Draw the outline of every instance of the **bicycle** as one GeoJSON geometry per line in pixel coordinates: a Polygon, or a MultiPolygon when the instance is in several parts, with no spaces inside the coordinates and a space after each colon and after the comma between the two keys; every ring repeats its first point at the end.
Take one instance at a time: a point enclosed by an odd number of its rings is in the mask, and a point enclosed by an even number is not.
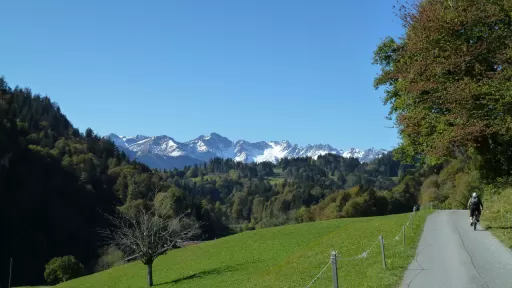
{"type": "Polygon", "coordinates": [[[480,221],[480,213],[477,211],[475,211],[475,215],[472,217],[471,224],[472,228],[473,226],[474,231],[476,231],[476,227],[477,225],[480,221]]]}

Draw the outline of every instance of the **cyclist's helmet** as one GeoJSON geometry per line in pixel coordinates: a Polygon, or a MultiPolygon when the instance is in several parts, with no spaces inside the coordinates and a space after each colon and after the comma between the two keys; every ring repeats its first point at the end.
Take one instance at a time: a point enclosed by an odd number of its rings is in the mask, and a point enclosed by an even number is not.
{"type": "Polygon", "coordinates": [[[478,198],[477,193],[473,193],[472,196],[473,198],[477,198],[477,196],[478,198]]]}

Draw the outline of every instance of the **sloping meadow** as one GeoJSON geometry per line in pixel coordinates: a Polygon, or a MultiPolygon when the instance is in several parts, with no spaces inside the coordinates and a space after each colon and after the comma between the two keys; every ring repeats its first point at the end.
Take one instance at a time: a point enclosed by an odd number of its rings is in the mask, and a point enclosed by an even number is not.
{"type": "MultiPolygon", "coordinates": [[[[411,213],[378,217],[343,219],[299,224],[251,231],[172,251],[157,259],[153,266],[155,287],[307,287],[329,287],[332,283],[332,268],[330,262],[330,255],[333,250],[338,252],[337,264],[339,283],[341,287],[395,287],[401,282],[404,271],[413,258],[415,249],[426,218],[431,211],[419,211],[411,218],[411,213]],[[386,269],[383,268],[379,235],[383,235],[386,255],[386,269]],[[406,228],[406,247],[403,243],[402,227],[409,222],[406,228]]],[[[146,287],[146,267],[138,261],[57,285],[58,288],[72,287],[77,288],[96,287],[115,288],[146,287]]]]}

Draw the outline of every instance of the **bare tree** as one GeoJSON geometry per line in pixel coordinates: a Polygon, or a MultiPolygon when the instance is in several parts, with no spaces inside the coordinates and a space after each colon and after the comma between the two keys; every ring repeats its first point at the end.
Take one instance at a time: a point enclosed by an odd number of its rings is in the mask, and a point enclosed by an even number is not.
{"type": "Polygon", "coordinates": [[[140,213],[130,213],[126,215],[120,214],[117,217],[107,216],[112,221],[114,228],[102,231],[107,238],[109,243],[115,246],[127,255],[134,255],[127,259],[138,258],[147,268],[147,278],[149,287],[153,285],[152,265],[156,258],[164,254],[171,249],[183,246],[184,242],[188,241],[200,233],[199,223],[194,220],[186,218],[184,214],[174,218],[165,217],[152,212],[154,210],[146,211],[142,208],[140,213]]]}

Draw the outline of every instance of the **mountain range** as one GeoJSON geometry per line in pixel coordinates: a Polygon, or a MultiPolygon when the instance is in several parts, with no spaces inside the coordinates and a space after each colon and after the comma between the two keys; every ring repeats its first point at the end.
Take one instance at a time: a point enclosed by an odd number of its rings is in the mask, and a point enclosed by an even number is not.
{"type": "Polygon", "coordinates": [[[326,144],[307,145],[302,147],[287,141],[268,141],[250,142],[243,140],[233,141],[216,133],[212,133],[208,135],[202,135],[192,140],[185,142],[180,142],[166,135],[156,136],[149,136],[139,135],[127,137],[112,133],[106,136],[116,144],[118,148],[128,154],[131,158],[146,164],[152,168],[165,169],[181,168],[187,165],[201,164],[215,157],[228,158],[247,163],[269,161],[275,163],[285,157],[291,158],[308,156],[316,159],[320,155],[330,153],[340,155],[347,158],[352,157],[357,158],[362,162],[368,162],[388,152],[387,150],[371,148],[364,150],[352,148],[345,151],[326,144]]]}

